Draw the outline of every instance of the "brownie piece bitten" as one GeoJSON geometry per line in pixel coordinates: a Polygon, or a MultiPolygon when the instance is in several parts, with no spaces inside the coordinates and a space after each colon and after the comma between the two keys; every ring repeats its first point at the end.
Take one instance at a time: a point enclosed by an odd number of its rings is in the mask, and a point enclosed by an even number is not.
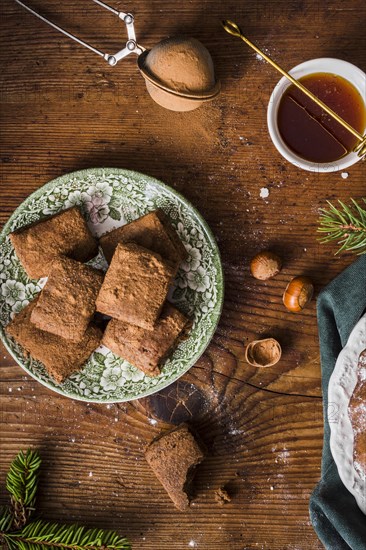
{"type": "Polygon", "coordinates": [[[118,244],[96,301],[97,311],[123,321],[148,329],[153,329],[167,295],[170,283],[175,272],[173,268],[163,260],[160,255],[132,243],[118,244]]]}
{"type": "Polygon", "coordinates": [[[167,261],[177,269],[182,260],[186,259],[187,255],[186,249],[175,231],[166,215],[161,210],[156,210],[145,215],[123,226],[117,228],[100,237],[100,244],[107,261],[110,262],[118,243],[124,243],[131,242],[153,251],[161,255],[163,259],[167,261]]]}
{"type": "Polygon", "coordinates": [[[79,342],[83,337],[95,311],[95,302],[103,280],[103,273],[91,267],[74,260],[65,257],[61,257],[53,261],[46,285],[41,292],[31,315],[31,322],[40,329],[73,341],[79,342]]]}
{"type": "Polygon", "coordinates": [[[96,240],[92,235],[83,217],[77,207],[73,207],[54,216],[13,232],[9,236],[19,259],[30,278],[35,279],[48,276],[52,261],[57,257],[64,255],[80,261],[86,261],[97,255],[98,245],[96,240]]]}
{"type": "Polygon", "coordinates": [[[353,451],[354,465],[359,474],[363,476],[366,474],[366,414],[365,410],[366,404],[366,349],[360,354],[357,366],[357,383],[349,403],[348,412],[352,425],[354,436],[354,447],[353,451]]]}
{"type": "Polygon", "coordinates": [[[145,456],[147,461],[166,491],[176,507],[182,511],[186,510],[189,506],[190,498],[188,493],[192,483],[194,475],[194,469],[204,458],[204,453],[185,423],[167,432],[161,434],[150,443],[145,451],[145,456]]]}
{"type": "Polygon", "coordinates": [[[164,306],[161,315],[157,321],[153,330],[149,330],[114,319],[109,322],[103,337],[102,343],[118,355],[150,376],[157,376],[160,372],[159,366],[178,342],[185,334],[190,322],[184,315],[173,306],[167,302],[164,306]]]}
{"type": "Polygon", "coordinates": [[[93,351],[100,345],[102,335],[102,331],[93,325],[89,326],[82,340],[78,343],[74,343],[39,329],[31,322],[30,317],[37,303],[37,298],[29,304],[18,314],[14,318],[5,329],[8,335],[20,344],[24,349],[28,353],[35,359],[41,361],[52,378],[58,383],[63,382],[69,375],[80,370],[93,351]]]}

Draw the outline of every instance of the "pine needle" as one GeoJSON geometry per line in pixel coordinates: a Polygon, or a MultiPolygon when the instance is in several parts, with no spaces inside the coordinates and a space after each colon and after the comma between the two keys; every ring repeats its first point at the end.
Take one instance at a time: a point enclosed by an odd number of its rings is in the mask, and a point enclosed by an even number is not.
{"type": "MultiPolygon", "coordinates": [[[[338,208],[328,201],[329,209],[321,209],[318,232],[327,234],[319,240],[322,243],[336,241],[340,247],[336,253],[338,254],[344,251],[355,252],[358,254],[362,254],[366,253],[366,210],[358,203],[352,198],[350,207],[339,200],[338,202],[340,206],[338,208]]],[[[362,201],[366,204],[366,200],[363,197],[362,201]]]]}
{"type": "Polygon", "coordinates": [[[0,532],[6,532],[10,530],[12,526],[13,520],[13,515],[11,510],[10,507],[6,506],[0,509],[0,532]]]}

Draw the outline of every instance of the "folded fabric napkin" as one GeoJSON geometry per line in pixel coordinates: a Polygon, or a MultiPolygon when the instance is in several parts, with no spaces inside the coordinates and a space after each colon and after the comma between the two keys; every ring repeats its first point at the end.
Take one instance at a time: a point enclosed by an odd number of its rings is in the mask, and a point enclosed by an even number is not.
{"type": "Polygon", "coordinates": [[[356,261],[328,285],[320,294],[317,306],[321,359],[324,423],[324,436],[321,475],[321,479],[310,498],[310,518],[315,531],[327,550],[366,550],[366,517],[359,508],[354,497],[344,486],[338,474],[337,468],[330,451],[330,428],[327,417],[328,401],[328,384],[338,356],[342,349],[346,344],[351,332],[366,309],[366,253],[356,261]]]}

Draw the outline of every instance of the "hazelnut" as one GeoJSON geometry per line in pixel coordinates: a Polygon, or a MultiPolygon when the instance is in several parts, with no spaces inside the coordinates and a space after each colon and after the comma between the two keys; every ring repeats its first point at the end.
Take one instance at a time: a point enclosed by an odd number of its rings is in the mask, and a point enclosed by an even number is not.
{"type": "Polygon", "coordinates": [[[268,339],[257,340],[249,343],[245,351],[245,358],[248,363],[253,366],[258,367],[269,367],[275,365],[280,359],[282,354],[282,350],[280,345],[278,341],[272,338],[266,338],[268,339]]]}
{"type": "Polygon", "coordinates": [[[266,280],[272,278],[280,272],[282,265],[282,261],[280,257],[275,254],[269,251],[262,251],[253,257],[250,264],[250,270],[253,277],[260,280],[266,280]]]}
{"type": "Polygon", "coordinates": [[[289,311],[294,312],[300,312],[308,303],[312,298],[314,290],[313,284],[309,278],[305,276],[300,276],[292,279],[286,288],[283,297],[283,302],[285,306],[289,311]]]}

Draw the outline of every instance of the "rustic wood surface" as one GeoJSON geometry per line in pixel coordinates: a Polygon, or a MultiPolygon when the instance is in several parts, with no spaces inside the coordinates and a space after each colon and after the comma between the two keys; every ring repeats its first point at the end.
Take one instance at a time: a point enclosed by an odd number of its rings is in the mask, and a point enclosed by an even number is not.
{"type": "MultiPolygon", "coordinates": [[[[136,549],[180,550],[185,548],[244,550],[322,549],[309,521],[307,501],[319,477],[322,442],[322,406],[315,301],[300,315],[286,313],[280,298],[290,277],[305,273],[313,278],[317,292],[353,260],[350,254],[334,258],[335,247],[318,244],[316,232],[319,208],[328,200],[364,196],[365,169],[361,162],[348,170],[349,178],[343,179],[340,173],[317,175],[301,171],[284,161],[272,145],[266,127],[266,105],[279,76],[238,40],[228,36],[220,27],[220,20],[229,17],[240,23],[248,36],[287,69],[309,58],[339,57],[366,69],[364,22],[366,8],[363,0],[223,2],[218,0],[193,0],[184,3],[135,0],[134,4],[113,0],[113,6],[134,12],[139,42],[149,48],[168,35],[183,33],[197,37],[210,49],[223,90],[218,99],[194,112],[181,114],[166,111],[151,101],[132,56],[114,68],[23,11],[11,0],[1,1],[1,145],[0,222],[2,226],[15,208],[34,190],[56,176],[85,167],[109,166],[133,169],[155,176],[180,191],[197,207],[212,228],[220,248],[226,281],[225,301],[220,325],[206,353],[179,382],[151,398],[125,404],[101,405],[72,401],[53,393],[28,376],[1,347],[1,429],[0,482],[3,486],[8,465],[20,448],[39,447],[44,461],[38,510],[46,518],[116,529],[129,537],[136,549]],[[144,445],[161,430],[183,420],[189,420],[208,446],[210,456],[196,472],[197,499],[188,513],[176,511],[143,458],[144,445]],[[285,351],[281,362],[273,368],[258,371],[244,362],[245,343],[264,334],[278,337],[285,351]],[[250,277],[248,263],[253,254],[268,246],[284,257],[284,269],[275,279],[262,283],[250,277]],[[233,500],[221,507],[215,500],[215,491],[225,485],[233,500]],[[270,191],[267,199],[259,197],[262,186],[270,191]]],[[[31,4],[100,48],[113,52],[125,39],[119,21],[88,0],[26,0],[31,4]]]]}

